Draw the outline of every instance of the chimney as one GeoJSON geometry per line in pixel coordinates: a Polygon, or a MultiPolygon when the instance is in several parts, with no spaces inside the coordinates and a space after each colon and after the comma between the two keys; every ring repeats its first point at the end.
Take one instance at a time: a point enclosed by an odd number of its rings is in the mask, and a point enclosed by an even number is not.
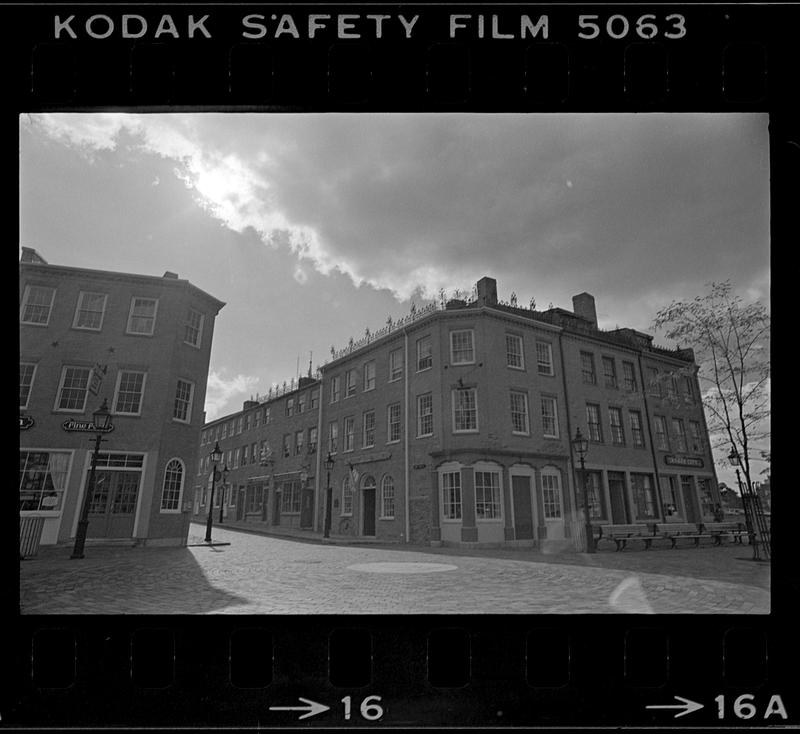
{"type": "Polygon", "coordinates": [[[47,265],[47,261],[33,248],[23,246],[21,255],[20,262],[27,263],[31,263],[47,265]]]}
{"type": "Polygon", "coordinates": [[[477,301],[479,305],[497,305],[497,284],[496,279],[484,276],[477,283],[477,301]]]}
{"type": "Polygon", "coordinates": [[[573,310],[574,314],[591,322],[596,327],[598,326],[596,310],[594,297],[590,294],[586,292],[573,296],[573,310]]]}
{"type": "Polygon", "coordinates": [[[170,271],[165,271],[165,272],[162,277],[166,279],[178,279],[179,276],[175,273],[170,271]]]}

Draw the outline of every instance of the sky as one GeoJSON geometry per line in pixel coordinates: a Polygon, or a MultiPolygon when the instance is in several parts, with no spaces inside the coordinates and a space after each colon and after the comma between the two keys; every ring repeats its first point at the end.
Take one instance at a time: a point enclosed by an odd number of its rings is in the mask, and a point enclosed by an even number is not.
{"type": "Polygon", "coordinates": [[[20,245],[34,248],[51,264],[158,275],[170,270],[226,303],[216,320],[206,404],[207,420],[239,410],[243,401],[324,363],[336,349],[425,303],[441,290],[468,292],[483,275],[496,278],[501,299],[571,309],[573,295],[586,291],[595,296],[600,328],[631,327],[652,333],[656,311],[672,301],[702,294],[710,281],[730,280],[743,299],[769,301],[769,143],[766,114],[407,114],[181,113],[165,114],[57,113],[20,116],[20,245]]]}

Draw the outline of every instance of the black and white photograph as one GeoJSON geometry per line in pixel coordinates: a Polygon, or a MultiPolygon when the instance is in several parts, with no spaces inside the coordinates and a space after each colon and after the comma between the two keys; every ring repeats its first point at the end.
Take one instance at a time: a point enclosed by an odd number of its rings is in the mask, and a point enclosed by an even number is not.
{"type": "Polygon", "coordinates": [[[770,136],[765,112],[266,112],[93,111],[24,113],[19,115],[20,533],[20,613],[27,614],[351,615],[572,614],[764,615],[770,612],[770,136]]]}

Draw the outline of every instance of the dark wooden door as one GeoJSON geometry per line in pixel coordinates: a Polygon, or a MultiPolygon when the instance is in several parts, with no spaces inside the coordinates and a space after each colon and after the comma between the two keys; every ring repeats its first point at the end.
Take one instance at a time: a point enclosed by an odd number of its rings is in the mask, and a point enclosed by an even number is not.
{"type": "Polygon", "coordinates": [[[609,473],[608,479],[609,493],[611,502],[612,522],[616,524],[626,524],[629,522],[627,516],[625,498],[625,488],[624,475],[618,477],[613,473],[609,473]]]}
{"type": "Polygon", "coordinates": [[[314,490],[307,488],[302,490],[301,510],[300,519],[300,528],[311,528],[313,521],[313,504],[314,490]]]}
{"type": "Polygon", "coordinates": [[[363,491],[363,535],[368,536],[374,536],[376,532],[376,521],[375,517],[376,503],[376,491],[374,487],[363,491]]]}
{"type": "Polygon", "coordinates": [[[95,487],[92,495],[87,532],[87,537],[124,538],[132,537],[141,474],[137,471],[120,471],[96,470],[95,487]]]}
{"type": "Polygon", "coordinates": [[[514,507],[514,515],[515,539],[519,540],[524,539],[533,539],[533,520],[531,498],[531,478],[527,476],[512,476],[512,491],[514,507]]]}

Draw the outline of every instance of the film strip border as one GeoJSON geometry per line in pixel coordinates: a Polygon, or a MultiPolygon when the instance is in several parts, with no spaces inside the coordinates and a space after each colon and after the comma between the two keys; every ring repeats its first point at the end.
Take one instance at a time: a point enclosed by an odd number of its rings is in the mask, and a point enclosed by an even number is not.
{"type": "Polygon", "coordinates": [[[17,96],[23,106],[33,109],[93,106],[259,106],[341,110],[692,110],[753,110],[787,103],[798,62],[793,7],[756,5],[676,6],[469,6],[454,14],[454,6],[355,6],[345,12],[339,6],[131,6],[100,8],[89,6],[24,7],[15,26],[17,96]]]}
{"type": "Polygon", "coordinates": [[[382,726],[434,725],[531,726],[597,725],[616,726],[670,725],[688,700],[693,706],[681,725],[784,725],[792,722],[791,695],[776,673],[792,664],[791,646],[782,645],[766,618],[727,625],[710,618],[693,618],[688,626],[679,620],[614,618],[515,619],[490,617],[474,621],[352,618],[342,622],[313,618],[181,619],[180,626],[162,618],[117,620],[28,621],[29,630],[17,638],[17,679],[22,681],[13,705],[3,714],[6,726],[21,722],[28,726],[89,726],[270,727],[296,723],[330,726],[378,723],[382,726]]]}

